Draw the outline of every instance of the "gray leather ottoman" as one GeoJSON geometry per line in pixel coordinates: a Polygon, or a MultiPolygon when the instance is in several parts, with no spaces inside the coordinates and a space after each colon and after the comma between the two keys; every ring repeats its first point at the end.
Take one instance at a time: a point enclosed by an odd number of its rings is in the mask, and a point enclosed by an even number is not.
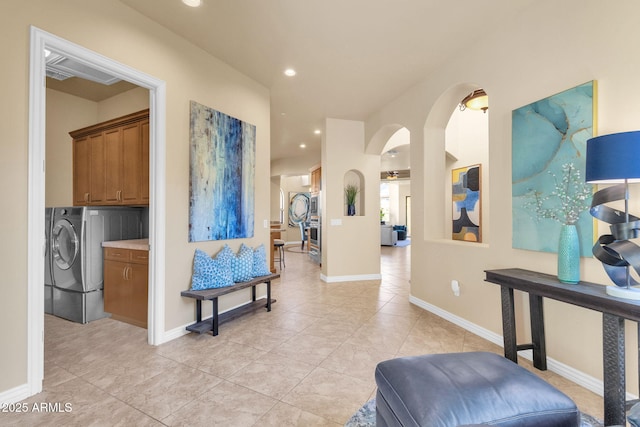
{"type": "Polygon", "coordinates": [[[489,352],[470,352],[465,353],[437,354],[393,359],[379,363],[376,368],[375,377],[378,389],[376,399],[376,427],[395,426],[449,427],[478,424],[514,427],[542,426],[547,427],[571,427],[580,425],[580,413],[573,401],[564,394],[532,373],[503,357],[489,352]]]}

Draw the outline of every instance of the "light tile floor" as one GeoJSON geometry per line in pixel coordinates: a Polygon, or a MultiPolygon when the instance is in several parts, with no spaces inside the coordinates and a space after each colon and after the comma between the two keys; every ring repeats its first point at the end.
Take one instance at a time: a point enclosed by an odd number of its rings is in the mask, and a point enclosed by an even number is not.
{"type": "MultiPolygon", "coordinates": [[[[326,284],[319,279],[319,268],[310,262],[306,254],[286,251],[286,267],[273,285],[273,295],[277,300],[271,313],[261,312],[221,325],[219,336],[189,334],[157,347],[146,345],[146,330],[106,318],[83,326],[47,315],[45,321],[45,368],[44,391],[22,402],[28,413],[0,414],[0,425],[31,426],[49,425],[62,426],[175,426],[341,426],[362,404],[375,395],[374,368],[379,361],[399,356],[433,353],[482,350],[501,353],[501,348],[409,303],[410,251],[409,247],[382,247],[382,280],[326,284]],[[49,405],[48,410],[37,412],[43,403],[49,405]],[[65,404],[70,404],[71,412],[64,412],[65,404]]],[[[551,372],[539,372],[523,359],[522,364],[568,394],[584,412],[603,419],[603,402],[599,396],[551,372]]]]}

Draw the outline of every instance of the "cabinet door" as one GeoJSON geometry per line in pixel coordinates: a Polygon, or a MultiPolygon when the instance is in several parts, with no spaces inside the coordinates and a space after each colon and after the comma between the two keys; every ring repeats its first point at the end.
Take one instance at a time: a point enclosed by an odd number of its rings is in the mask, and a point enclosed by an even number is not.
{"type": "Polygon", "coordinates": [[[122,199],[122,163],[123,159],[122,140],[122,132],[120,128],[104,131],[105,149],[105,157],[104,161],[105,177],[105,199],[108,204],[119,204],[122,199]]]}
{"type": "Polygon", "coordinates": [[[148,300],[148,251],[110,248],[105,248],[104,275],[104,310],[112,315],[114,319],[145,328],[147,327],[148,300]],[[117,261],[113,259],[126,259],[127,261],[117,261]]]}
{"type": "Polygon", "coordinates": [[[142,144],[141,165],[141,174],[140,178],[141,182],[141,199],[143,204],[149,204],[150,197],[149,196],[149,175],[150,177],[149,168],[150,161],[149,138],[149,121],[145,120],[140,124],[142,144]]]}
{"type": "Polygon", "coordinates": [[[90,168],[90,187],[89,204],[104,204],[106,200],[105,177],[105,143],[103,133],[91,135],[89,137],[91,153],[90,168]]]}
{"type": "Polygon", "coordinates": [[[126,315],[128,305],[130,300],[130,296],[128,291],[128,287],[126,283],[126,270],[128,263],[121,262],[117,261],[105,260],[104,265],[104,310],[107,312],[117,316],[122,316],[126,315]]]}
{"type": "Polygon", "coordinates": [[[123,164],[122,169],[122,194],[121,201],[126,204],[132,204],[141,203],[141,195],[142,157],[142,144],[140,123],[133,123],[122,128],[122,143],[123,153],[122,160],[123,164]]]}
{"type": "Polygon", "coordinates": [[[128,281],[131,292],[130,301],[131,303],[129,307],[130,311],[128,316],[132,321],[133,324],[147,328],[148,298],[148,264],[129,264],[128,281]]]}
{"type": "Polygon", "coordinates": [[[88,137],[73,140],[73,202],[74,206],[83,206],[88,204],[90,200],[91,182],[91,143],[88,137]]]}

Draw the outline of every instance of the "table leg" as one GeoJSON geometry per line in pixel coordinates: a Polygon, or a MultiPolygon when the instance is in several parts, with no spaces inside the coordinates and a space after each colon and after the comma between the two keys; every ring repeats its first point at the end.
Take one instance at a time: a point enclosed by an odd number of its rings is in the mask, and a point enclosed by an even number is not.
{"type": "Polygon", "coordinates": [[[625,368],[625,352],[624,319],[620,317],[607,313],[603,313],[603,335],[604,367],[603,371],[604,383],[604,417],[605,425],[626,425],[625,405],[626,401],[625,368]]]}
{"type": "Polygon", "coordinates": [[[505,286],[501,286],[502,317],[503,325],[504,356],[517,364],[517,355],[516,332],[515,318],[514,299],[513,289],[505,286]]]}
{"type": "Polygon", "coordinates": [[[540,370],[547,370],[546,351],[543,306],[543,300],[542,296],[529,294],[530,316],[531,329],[533,348],[533,363],[536,368],[540,370]]]}

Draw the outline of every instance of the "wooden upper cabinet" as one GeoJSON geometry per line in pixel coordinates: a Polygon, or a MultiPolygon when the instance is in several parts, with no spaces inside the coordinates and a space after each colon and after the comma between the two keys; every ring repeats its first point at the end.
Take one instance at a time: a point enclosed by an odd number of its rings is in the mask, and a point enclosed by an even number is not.
{"type": "MultiPolygon", "coordinates": [[[[123,155],[122,170],[122,179],[120,199],[124,204],[139,203],[142,199],[142,176],[143,172],[142,139],[141,128],[140,123],[137,123],[125,126],[122,130],[122,151],[123,155]]],[[[148,155],[146,164],[148,165],[148,155]]]]}
{"type": "Polygon", "coordinates": [[[104,200],[109,204],[119,204],[123,181],[122,176],[123,152],[122,129],[114,128],[103,132],[104,143],[105,147],[104,163],[105,185],[105,195],[104,200]]]}
{"type": "Polygon", "coordinates": [[[106,191],[105,180],[106,176],[105,163],[105,136],[101,133],[94,135],[89,135],[88,139],[90,147],[90,152],[89,173],[90,181],[89,185],[90,191],[88,199],[88,202],[92,204],[102,204],[106,202],[106,191]]]}
{"type": "Polygon", "coordinates": [[[91,192],[90,183],[91,185],[91,170],[90,166],[91,162],[91,145],[88,137],[83,137],[73,141],[73,163],[74,167],[73,176],[73,205],[83,205],[89,202],[89,196],[91,192]]]}
{"type": "Polygon", "coordinates": [[[142,111],[88,127],[70,132],[73,142],[73,205],[149,205],[149,109],[142,111]]]}
{"type": "Polygon", "coordinates": [[[319,166],[315,166],[310,169],[311,178],[310,181],[310,192],[312,193],[316,193],[320,191],[321,191],[321,167],[319,166]]]}
{"type": "Polygon", "coordinates": [[[149,120],[146,120],[140,123],[141,135],[141,150],[142,154],[141,171],[141,196],[142,200],[145,204],[149,203],[150,194],[149,177],[150,179],[149,164],[150,155],[149,142],[149,120]]]}

